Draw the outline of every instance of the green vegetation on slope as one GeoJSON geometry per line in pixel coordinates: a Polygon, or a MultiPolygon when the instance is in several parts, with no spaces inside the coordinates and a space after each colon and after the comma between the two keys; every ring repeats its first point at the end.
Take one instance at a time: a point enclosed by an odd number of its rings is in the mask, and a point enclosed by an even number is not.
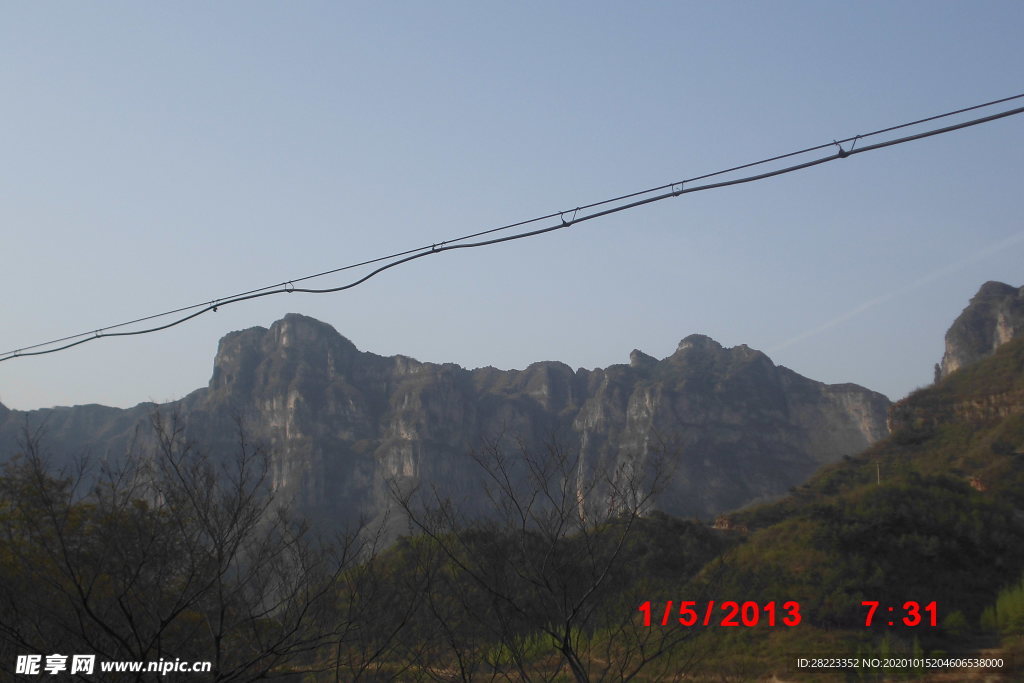
{"type": "MultiPolygon", "coordinates": [[[[799,600],[806,625],[800,652],[854,653],[886,643],[908,652],[917,646],[929,651],[966,652],[973,646],[972,637],[995,631],[993,616],[983,618],[983,611],[995,612],[1001,591],[1020,579],[1024,563],[1024,462],[1024,339],[1004,345],[994,356],[957,372],[933,387],[922,389],[893,407],[894,435],[863,453],[826,468],[782,500],[731,515],[732,525],[751,530],[745,541],[723,558],[730,571],[730,592],[747,600],[799,600]],[[922,606],[935,602],[938,625],[904,625],[902,606],[910,600],[922,606]],[[868,609],[864,601],[877,601],[881,607],[870,629],[865,625],[868,609]]],[[[780,638],[778,634],[747,632],[732,646],[737,654],[765,647],[759,640],[780,638]]],[[[784,668],[787,658],[779,656],[776,664],[784,668]]]]}

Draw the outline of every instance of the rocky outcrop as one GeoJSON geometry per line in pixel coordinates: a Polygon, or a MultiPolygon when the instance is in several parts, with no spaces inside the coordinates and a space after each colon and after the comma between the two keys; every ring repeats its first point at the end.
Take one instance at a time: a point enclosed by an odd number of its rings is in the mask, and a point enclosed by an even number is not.
{"type": "MultiPolygon", "coordinates": [[[[472,504],[481,500],[479,470],[469,455],[488,443],[540,451],[554,440],[570,452],[581,482],[586,473],[661,470],[666,475],[655,504],[669,513],[709,517],[756,500],[780,495],[822,465],[859,451],[886,434],[886,397],[854,385],[824,385],[776,365],[762,353],[744,346],[726,348],[704,335],[686,337],[671,356],[660,360],[635,349],[627,363],[594,370],[574,370],[559,362],[537,362],[522,370],[465,369],[453,364],[423,363],[404,356],[384,357],[361,351],[327,324],[303,316],[291,314],[269,327],[230,333],[221,340],[209,386],[159,410],[180,413],[194,439],[212,449],[228,452],[235,446],[234,418],[241,417],[251,436],[265,443],[272,453],[273,488],[310,516],[341,521],[382,514],[389,503],[388,485],[419,486],[472,504]]],[[[131,447],[133,431],[157,405],[124,410],[89,406],[29,413],[29,421],[46,420],[52,449],[110,455],[131,447]]],[[[14,431],[26,414],[13,411],[0,421],[0,450],[12,453],[14,431]]]]}
{"type": "Polygon", "coordinates": [[[1016,288],[1003,283],[991,281],[985,283],[948,330],[945,339],[945,353],[936,371],[936,380],[944,378],[953,372],[992,354],[999,346],[1024,333],[1024,287],[1016,288]]]}
{"type": "Polygon", "coordinates": [[[888,424],[889,430],[897,439],[908,441],[922,438],[942,425],[952,422],[967,422],[975,425],[1000,419],[1024,412],[1024,391],[1011,380],[1019,373],[1020,337],[1024,337],[1024,287],[1018,288],[990,280],[984,284],[951,326],[945,336],[945,353],[940,364],[936,365],[935,385],[918,391],[890,406],[888,424]],[[980,361],[996,356],[979,369],[980,361]]]}
{"type": "Polygon", "coordinates": [[[1024,381],[1020,380],[1024,372],[1024,335],[1003,344],[990,356],[963,367],[951,375],[928,387],[919,390],[891,406],[889,424],[892,434],[898,438],[911,440],[925,436],[944,425],[952,423],[969,424],[972,432],[997,423],[1009,417],[1024,414],[1024,381]]]}

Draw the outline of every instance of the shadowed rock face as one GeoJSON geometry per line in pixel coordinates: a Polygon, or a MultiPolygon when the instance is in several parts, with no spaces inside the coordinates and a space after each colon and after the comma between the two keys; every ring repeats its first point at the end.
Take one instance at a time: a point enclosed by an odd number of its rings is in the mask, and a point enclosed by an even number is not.
{"type": "MultiPolygon", "coordinates": [[[[342,522],[381,514],[390,502],[386,481],[425,487],[473,504],[482,498],[478,468],[468,455],[495,438],[510,448],[538,449],[554,438],[579,457],[575,468],[581,473],[649,469],[660,454],[672,472],[656,505],[671,513],[706,517],[784,492],[824,464],[859,451],[886,435],[887,398],[855,385],[824,385],[773,364],[765,354],[744,346],[727,349],[701,334],[685,338],[671,356],[660,360],[634,350],[629,363],[591,370],[574,370],[559,362],[537,362],[523,370],[465,369],[453,364],[422,363],[404,356],[384,357],[361,351],[327,324],[294,313],[271,325],[228,334],[220,341],[210,385],[159,409],[181,414],[196,441],[215,451],[229,453],[236,443],[233,416],[243,417],[251,436],[267,444],[272,452],[273,487],[309,516],[342,522]]],[[[130,447],[135,428],[156,406],[150,404],[124,410],[89,405],[27,413],[30,422],[46,419],[51,450],[69,454],[115,455],[130,447]]],[[[18,428],[25,423],[26,412],[0,413],[0,453],[12,453],[18,428]]]]}
{"type": "Polygon", "coordinates": [[[1016,288],[1003,283],[991,281],[982,286],[947,332],[945,339],[945,352],[937,372],[936,380],[944,378],[958,369],[990,355],[1001,345],[1024,333],[1024,287],[1016,288]]]}

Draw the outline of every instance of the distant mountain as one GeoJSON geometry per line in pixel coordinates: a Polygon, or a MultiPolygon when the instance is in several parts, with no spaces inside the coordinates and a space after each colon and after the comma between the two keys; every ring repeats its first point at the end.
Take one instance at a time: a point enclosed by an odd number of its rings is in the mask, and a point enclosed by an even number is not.
{"type": "Polygon", "coordinates": [[[151,411],[178,412],[195,441],[215,451],[231,452],[234,438],[233,416],[243,416],[251,437],[265,442],[273,453],[272,474],[275,488],[310,516],[340,521],[381,514],[389,502],[386,481],[390,478],[404,485],[418,484],[470,502],[480,496],[478,473],[468,455],[494,439],[511,449],[536,449],[553,439],[579,454],[579,471],[648,466],[661,451],[672,472],[656,506],[672,514],[710,516],[756,501],[777,497],[824,465],[858,452],[887,434],[885,396],[852,384],[826,385],[774,364],[764,353],[742,346],[727,349],[704,335],[687,336],[672,355],[660,360],[634,350],[629,363],[591,370],[574,370],[560,362],[537,362],[523,370],[465,369],[453,364],[423,363],[405,356],[385,357],[361,351],[327,324],[293,313],[267,328],[258,327],[228,334],[220,341],[210,385],[168,405],[143,404],[126,410],[94,406],[0,413],[0,453],[15,453],[18,431],[26,422],[45,425],[50,450],[68,455],[88,452],[103,458],[125,452],[151,411]]]}
{"type": "MultiPolygon", "coordinates": [[[[993,614],[997,598],[1008,595],[1024,578],[1024,331],[1013,322],[1014,299],[1020,291],[994,282],[986,284],[947,334],[949,357],[965,360],[933,385],[915,392],[891,407],[891,435],[862,453],[825,467],[783,499],[722,516],[715,526],[738,533],[744,540],[720,560],[728,578],[718,589],[719,597],[758,601],[797,599],[805,617],[799,642],[802,652],[828,652],[831,656],[886,651],[895,655],[939,651],[969,652],[972,647],[994,646],[993,614]],[[936,627],[904,626],[900,610],[907,601],[936,605],[936,627]],[[872,629],[865,628],[865,600],[882,604],[872,629]],[[969,354],[982,356],[970,363],[969,354]]],[[[792,650],[791,634],[751,634],[744,631],[744,638],[731,645],[737,653],[792,650]]],[[[1017,625],[1002,631],[1018,656],[1024,621],[1024,602],[1003,607],[1000,619],[1017,625]]],[[[770,664],[782,671],[793,666],[781,656],[770,664]]],[[[1006,680],[1020,680],[1020,671],[1006,671],[1006,680]]],[[[767,657],[757,663],[765,670],[767,657]]]]}
{"type": "Polygon", "coordinates": [[[1000,282],[991,281],[984,284],[949,329],[945,338],[945,352],[936,372],[936,379],[947,377],[954,371],[992,354],[999,346],[1024,333],[1024,287],[1016,288],[1000,282]]]}

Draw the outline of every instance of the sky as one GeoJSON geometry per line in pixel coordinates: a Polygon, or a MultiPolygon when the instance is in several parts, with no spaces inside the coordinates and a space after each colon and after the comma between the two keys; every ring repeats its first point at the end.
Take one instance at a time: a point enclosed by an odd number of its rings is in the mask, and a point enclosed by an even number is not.
{"type": "MultiPolygon", "coordinates": [[[[1,353],[275,283],[1024,92],[1024,2],[775,2],[434,2],[6,3],[0,12],[0,215],[1,353]]],[[[89,342],[67,351],[0,362],[0,402],[17,409],[93,403],[120,406],[177,399],[209,382],[218,340],[229,331],[271,324],[290,311],[328,322],[363,350],[473,367],[521,368],[543,359],[591,369],[626,362],[633,348],[664,358],[690,333],[707,334],[726,346],[746,344],[805,376],[828,383],[855,382],[897,399],[930,382],[948,327],[985,280],[1024,285],[1024,115],[844,159],[767,180],[669,199],[529,239],[429,256],[388,271],[351,290],[327,295],[283,294],[227,306],[161,333],[89,342]]],[[[310,280],[309,286],[337,287],[366,269],[310,280]]]]}

